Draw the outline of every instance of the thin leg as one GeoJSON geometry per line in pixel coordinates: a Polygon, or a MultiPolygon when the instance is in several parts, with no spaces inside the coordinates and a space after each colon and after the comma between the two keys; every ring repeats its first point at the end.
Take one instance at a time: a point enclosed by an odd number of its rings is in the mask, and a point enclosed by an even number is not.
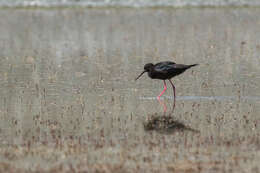
{"type": "Polygon", "coordinates": [[[165,92],[167,88],[165,80],[164,81],[164,88],[162,92],[161,92],[159,96],[157,96],[157,99],[160,100],[160,98],[164,92],[165,92]]]}
{"type": "Polygon", "coordinates": [[[173,109],[174,111],[176,99],[175,88],[175,87],[170,79],[169,80],[172,86],[174,95],[174,100],[173,109]]]}
{"type": "Polygon", "coordinates": [[[159,99],[158,98],[159,103],[163,106],[164,114],[166,113],[167,109],[166,104],[162,101],[159,99]]]}

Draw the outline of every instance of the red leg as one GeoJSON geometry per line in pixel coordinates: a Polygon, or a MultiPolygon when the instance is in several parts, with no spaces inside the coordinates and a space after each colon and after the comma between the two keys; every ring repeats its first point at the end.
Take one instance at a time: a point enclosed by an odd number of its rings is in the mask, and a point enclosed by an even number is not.
{"type": "Polygon", "coordinates": [[[164,92],[165,92],[167,88],[165,80],[164,81],[164,88],[162,92],[161,92],[159,96],[157,96],[157,99],[160,100],[160,98],[164,92]]]}
{"type": "Polygon", "coordinates": [[[163,106],[164,113],[166,113],[167,109],[166,104],[164,102],[159,99],[158,98],[159,103],[163,106]]]}
{"type": "Polygon", "coordinates": [[[174,101],[173,110],[175,108],[176,96],[175,91],[175,87],[170,79],[169,80],[172,86],[174,95],[174,101]]]}

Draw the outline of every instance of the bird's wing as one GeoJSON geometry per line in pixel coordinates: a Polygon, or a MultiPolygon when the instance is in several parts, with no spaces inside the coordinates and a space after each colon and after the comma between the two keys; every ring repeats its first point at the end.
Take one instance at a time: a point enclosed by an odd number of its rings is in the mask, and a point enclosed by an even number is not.
{"type": "Polygon", "coordinates": [[[162,62],[155,64],[154,70],[161,73],[166,73],[170,70],[173,69],[176,64],[174,62],[166,61],[164,62],[162,62]]]}
{"type": "Polygon", "coordinates": [[[190,66],[189,65],[179,64],[174,64],[172,67],[177,70],[178,69],[179,70],[186,69],[190,66]]]}

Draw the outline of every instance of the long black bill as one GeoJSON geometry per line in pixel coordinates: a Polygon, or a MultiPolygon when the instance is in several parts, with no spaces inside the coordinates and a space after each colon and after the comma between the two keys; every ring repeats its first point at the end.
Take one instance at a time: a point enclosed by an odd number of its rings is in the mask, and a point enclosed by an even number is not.
{"type": "Polygon", "coordinates": [[[143,71],[135,80],[139,79],[146,71],[143,71]]]}

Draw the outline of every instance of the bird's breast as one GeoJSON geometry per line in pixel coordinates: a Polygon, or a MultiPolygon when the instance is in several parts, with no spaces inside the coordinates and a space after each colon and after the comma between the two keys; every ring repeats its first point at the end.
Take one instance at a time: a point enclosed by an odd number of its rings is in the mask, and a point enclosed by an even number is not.
{"type": "Polygon", "coordinates": [[[165,80],[169,78],[168,74],[165,74],[159,73],[155,71],[154,72],[150,72],[149,71],[148,76],[153,79],[158,79],[165,80]]]}
{"type": "Polygon", "coordinates": [[[152,72],[148,72],[148,76],[153,79],[157,76],[152,72]]]}

